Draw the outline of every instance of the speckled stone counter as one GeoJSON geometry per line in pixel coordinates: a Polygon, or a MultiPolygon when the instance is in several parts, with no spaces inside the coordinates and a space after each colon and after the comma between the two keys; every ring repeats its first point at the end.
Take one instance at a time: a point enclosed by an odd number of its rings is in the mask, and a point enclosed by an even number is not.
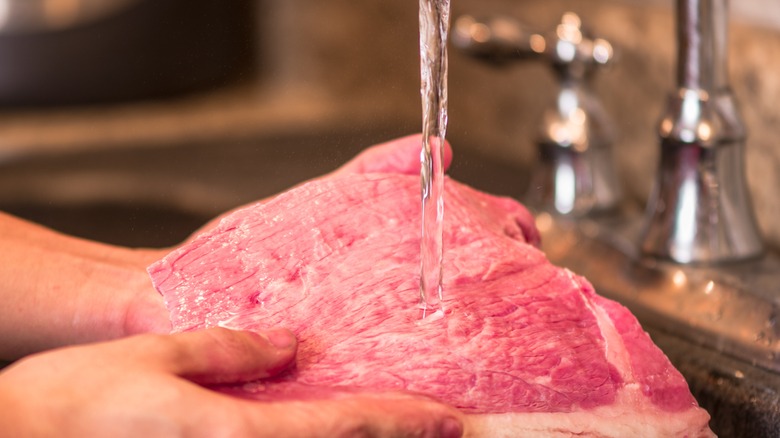
{"type": "Polygon", "coordinates": [[[712,350],[696,346],[662,331],[650,328],[649,332],[656,343],[667,355],[673,363],[683,374],[688,382],[692,392],[702,407],[711,413],[710,427],[721,437],[780,437],[780,376],[737,360],[732,359],[712,350]]]}

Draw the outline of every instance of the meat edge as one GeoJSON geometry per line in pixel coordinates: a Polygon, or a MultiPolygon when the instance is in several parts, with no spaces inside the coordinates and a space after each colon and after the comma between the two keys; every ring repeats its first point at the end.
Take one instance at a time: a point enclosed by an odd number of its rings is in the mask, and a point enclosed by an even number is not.
{"type": "Polygon", "coordinates": [[[709,428],[709,415],[703,410],[697,407],[692,407],[683,411],[671,413],[658,408],[647,402],[637,384],[621,389],[615,404],[592,409],[565,413],[543,413],[539,412],[487,414],[468,414],[464,416],[464,438],[512,438],[520,436],[527,436],[544,438],[577,437],[620,438],[634,436],[649,438],[683,437],[688,438],[711,438],[716,436],[709,428]],[[637,399],[640,405],[636,407],[637,399]]]}

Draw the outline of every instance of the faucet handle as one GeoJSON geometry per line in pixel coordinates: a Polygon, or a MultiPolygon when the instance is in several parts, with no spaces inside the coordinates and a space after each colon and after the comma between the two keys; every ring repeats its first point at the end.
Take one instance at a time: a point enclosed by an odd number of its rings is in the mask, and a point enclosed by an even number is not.
{"type": "Polygon", "coordinates": [[[544,36],[536,32],[526,25],[510,17],[504,16],[497,16],[481,21],[470,15],[463,15],[457,19],[453,28],[452,39],[453,45],[467,54],[497,63],[505,63],[512,60],[539,57],[544,55],[547,43],[544,36]]]}
{"type": "Polygon", "coordinates": [[[612,45],[605,39],[593,37],[583,30],[581,19],[578,15],[572,12],[566,12],[557,26],[553,37],[548,37],[549,46],[547,52],[557,70],[566,77],[573,75],[577,77],[583,77],[595,67],[607,65],[614,59],[614,51],[612,45]]]}
{"type": "Polygon", "coordinates": [[[583,30],[581,18],[573,12],[566,12],[553,32],[547,36],[512,18],[504,16],[499,16],[480,21],[469,15],[462,16],[456,21],[452,37],[453,44],[466,53],[497,63],[503,63],[514,60],[533,59],[545,59],[554,66],[556,71],[564,77],[583,78],[592,68],[610,63],[614,57],[613,47],[607,40],[593,37],[583,30]]]}

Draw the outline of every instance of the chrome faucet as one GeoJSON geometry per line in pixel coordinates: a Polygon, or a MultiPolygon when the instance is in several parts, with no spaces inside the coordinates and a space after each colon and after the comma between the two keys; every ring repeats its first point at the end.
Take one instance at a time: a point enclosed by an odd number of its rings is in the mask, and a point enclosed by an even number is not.
{"type": "MultiPolygon", "coordinates": [[[[598,155],[593,152],[610,150],[594,146],[609,136],[593,136],[598,130],[589,130],[585,149],[573,141],[550,145],[551,134],[539,141],[543,162],[532,178],[533,184],[544,184],[542,200],[536,223],[542,235],[542,246],[550,260],[588,278],[598,292],[625,304],[645,325],[741,360],[747,366],[756,365],[780,374],[780,257],[766,252],[756,223],[744,177],[745,128],[728,82],[726,50],[727,46],[728,0],[676,0],[678,54],[677,85],[658,124],[661,153],[654,190],[647,203],[644,218],[629,206],[603,214],[590,214],[618,200],[610,195],[609,201],[578,210],[576,202],[559,204],[554,201],[575,192],[574,199],[587,199],[587,192],[567,191],[557,173],[564,175],[571,156],[588,163],[587,169],[604,169],[605,181],[614,181],[610,154],[598,155]]],[[[574,22],[564,18],[556,36],[544,37],[506,19],[496,19],[481,24],[468,17],[457,22],[452,42],[469,53],[498,60],[536,58],[555,59],[556,49],[578,53],[572,58],[585,60],[557,66],[562,82],[553,112],[559,121],[572,121],[578,108],[586,109],[583,82],[589,68],[598,64],[596,40],[583,36],[566,43],[567,28],[576,36],[574,22]],[[559,104],[572,86],[567,80],[576,82],[577,104],[559,104]],[[568,67],[576,74],[567,76],[568,67]]],[[[585,111],[588,121],[601,120],[598,111],[585,111]]],[[[555,123],[545,122],[541,131],[550,132],[555,123]]],[[[562,130],[572,139],[574,129],[562,130]]]]}
{"type": "Polygon", "coordinates": [[[763,253],[763,244],[757,227],[743,173],[745,130],[735,99],[729,87],[727,56],[728,0],[678,0],[677,5],[677,28],[678,46],[677,89],[671,95],[660,123],[661,155],[655,187],[647,206],[646,221],[641,247],[644,254],[683,263],[720,263],[755,258],[763,253]]]}
{"type": "Polygon", "coordinates": [[[579,217],[616,208],[620,198],[619,184],[615,174],[612,155],[612,145],[614,141],[613,123],[598,99],[588,86],[588,80],[596,68],[611,62],[614,50],[608,41],[592,37],[583,31],[579,15],[569,12],[564,14],[555,31],[547,35],[533,31],[525,25],[506,17],[496,17],[480,22],[469,16],[460,17],[455,23],[452,40],[455,45],[466,53],[498,63],[515,60],[538,59],[550,64],[557,76],[559,85],[554,101],[545,112],[536,140],[539,162],[534,168],[525,202],[535,210],[553,213],[560,216],[579,217]]]}

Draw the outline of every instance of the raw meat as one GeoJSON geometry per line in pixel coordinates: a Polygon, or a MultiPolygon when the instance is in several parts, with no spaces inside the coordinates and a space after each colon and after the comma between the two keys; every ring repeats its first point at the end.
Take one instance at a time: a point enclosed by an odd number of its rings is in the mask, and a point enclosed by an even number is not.
{"type": "Polygon", "coordinates": [[[220,325],[236,329],[291,328],[300,339],[296,368],[282,376],[232,389],[262,401],[332,396],[339,391],[407,391],[430,395],[467,412],[467,436],[482,437],[521,436],[710,436],[707,413],[698,407],[684,380],[626,309],[597,295],[585,280],[548,262],[536,246],[538,235],[529,212],[515,201],[483,194],[449,179],[446,183],[444,316],[420,320],[419,299],[420,213],[418,176],[370,173],[312,182],[226,217],[220,224],[148,268],[156,288],[164,295],[176,332],[220,325]]]}

